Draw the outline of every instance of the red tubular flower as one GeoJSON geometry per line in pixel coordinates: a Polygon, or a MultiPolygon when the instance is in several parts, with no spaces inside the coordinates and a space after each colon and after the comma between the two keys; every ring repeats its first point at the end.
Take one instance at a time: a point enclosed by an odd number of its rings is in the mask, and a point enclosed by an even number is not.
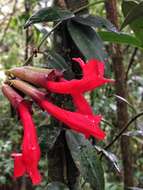
{"type": "Polygon", "coordinates": [[[20,90],[26,94],[32,97],[33,100],[37,102],[37,103],[41,108],[45,110],[56,118],[64,123],[72,129],[78,132],[85,134],[86,137],[93,136],[101,140],[102,139],[105,137],[105,133],[99,128],[99,124],[101,119],[101,116],[100,115],[96,115],[86,114],[86,115],[76,112],[74,112],[68,111],[57,106],[53,104],[46,100],[46,95],[44,92],[40,92],[35,88],[22,81],[18,80],[11,80],[11,84],[16,88],[20,90]]]}
{"type": "Polygon", "coordinates": [[[91,107],[88,103],[86,99],[84,98],[83,94],[73,94],[72,96],[73,102],[76,108],[76,111],[83,114],[88,115],[93,115],[93,112],[91,107]]]}
{"type": "Polygon", "coordinates": [[[73,95],[79,93],[77,94],[82,94],[88,91],[92,90],[105,84],[105,83],[112,82],[113,82],[113,80],[104,78],[104,64],[98,60],[93,59],[88,61],[86,64],[79,58],[73,58],[73,60],[77,61],[80,65],[82,69],[83,73],[83,75],[82,79],[78,80],[74,79],[70,81],[58,82],[59,83],[52,81],[47,81],[47,84],[45,84],[45,87],[51,91],[53,92],[60,93],[69,94],[73,95]]]}
{"type": "Polygon", "coordinates": [[[100,140],[104,139],[105,135],[105,134],[99,127],[100,122],[102,117],[99,115],[93,115],[95,116],[89,115],[85,115],[75,112],[71,112],[64,109],[59,108],[59,107],[54,105],[46,100],[41,100],[41,108],[42,108],[64,123],[72,129],[78,132],[82,133],[88,138],[91,136],[93,136],[98,139],[100,140]]]}
{"type": "Polygon", "coordinates": [[[13,106],[14,107],[15,107],[19,114],[21,122],[22,122],[24,129],[24,134],[22,146],[22,153],[13,153],[12,156],[14,159],[14,175],[15,177],[19,177],[25,174],[26,172],[31,177],[33,184],[38,184],[41,182],[41,178],[40,174],[38,170],[38,163],[40,159],[40,148],[38,143],[38,139],[36,134],[36,130],[31,116],[30,109],[30,104],[29,102],[24,100],[20,95],[9,86],[5,84],[2,86],[2,90],[4,94],[9,100],[13,106]]]}
{"type": "MultiPolygon", "coordinates": [[[[23,80],[31,83],[37,85],[41,86],[51,91],[56,93],[67,94],[82,94],[87,91],[95,89],[97,87],[101,86],[106,83],[111,82],[113,82],[113,80],[104,78],[104,64],[98,60],[93,59],[88,61],[86,64],[79,58],[73,58],[73,60],[77,61],[80,65],[82,69],[83,73],[83,77],[79,80],[75,79],[69,81],[63,80],[61,82],[57,82],[51,81],[50,77],[49,79],[50,73],[48,69],[46,74],[46,70],[44,70],[44,72],[40,69],[41,70],[35,69],[30,68],[32,67],[25,67],[15,68],[5,72],[8,75],[13,75],[23,80]]],[[[53,75],[55,76],[58,75],[60,80],[61,74],[57,73],[53,75]]]]}
{"type": "Polygon", "coordinates": [[[47,81],[50,80],[50,81],[55,80],[60,80],[58,79],[62,76],[62,72],[58,71],[54,69],[47,69],[32,67],[28,66],[24,66],[22,67],[12,68],[12,69],[5,71],[5,73],[6,75],[19,78],[25,81],[27,81],[33,84],[40,86],[44,86],[47,81]]]}
{"type": "Polygon", "coordinates": [[[32,78],[30,72],[27,71],[29,67],[15,68],[8,71],[9,73],[14,75],[19,78],[34,84],[39,85],[53,92],[66,94],[70,94],[77,109],[77,111],[83,114],[92,114],[92,110],[90,106],[85,99],[83,95],[84,92],[91,90],[104,84],[109,82],[113,82],[113,80],[104,78],[104,65],[103,63],[99,61],[94,59],[90,60],[85,64],[80,58],[73,58],[73,60],[78,62],[79,63],[81,67],[83,72],[83,76],[82,79],[78,80],[75,79],[68,81],[62,78],[61,78],[59,82],[56,82],[48,80],[45,76],[45,74],[40,71],[34,69],[34,72],[32,69],[32,78]]]}

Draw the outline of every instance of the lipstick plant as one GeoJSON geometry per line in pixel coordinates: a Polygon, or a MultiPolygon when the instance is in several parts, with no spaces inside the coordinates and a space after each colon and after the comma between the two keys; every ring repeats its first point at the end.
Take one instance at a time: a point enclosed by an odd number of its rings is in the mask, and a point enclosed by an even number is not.
{"type": "Polygon", "coordinates": [[[27,173],[31,177],[33,184],[39,184],[41,180],[41,177],[38,170],[38,162],[40,158],[40,149],[38,144],[38,140],[35,129],[30,110],[30,102],[27,101],[18,94],[15,89],[20,91],[31,98],[43,111],[46,111],[61,122],[67,126],[67,130],[71,129],[79,133],[83,133],[86,138],[93,137],[99,140],[104,140],[105,134],[100,128],[100,124],[102,117],[101,115],[94,115],[92,109],[87,101],[84,97],[84,93],[92,90],[109,82],[113,82],[113,80],[104,78],[104,67],[102,62],[93,59],[88,61],[86,64],[79,58],[72,59],[78,61],[82,69],[83,73],[83,77],[80,79],[67,80],[63,77],[62,73],[55,70],[41,69],[30,67],[26,67],[14,68],[10,70],[6,71],[6,75],[13,78],[8,79],[4,85],[3,83],[2,89],[3,93],[8,99],[19,115],[24,129],[24,134],[22,146],[22,153],[13,153],[12,156],[14,160],[14,176],[19,177],[27,173]],[[31,83],[39,87],[45,88],[49,92],[53,93],[54,92],[64,94],[68,94],[72,96],[76,111],[70,111],[60,107],[49,101],[46,95],[48,92],[41,91],[37,88],[28,83],[31,83]]]}
{"type": "MultiPolygon", "coordinates": [[[[51,22],[60,21],[56,25],[54,29],[65,27],[73,44],[77,46],[79,53],[83,59],[76,57],[71,54],[65,54],[67,61],[64,60],[60,55],[56,53],[52,55],[49,50],[51,60],[49,62],[56,59],[56,63],[62,67],[60,69],[52,64],[50,68],[40,68],[32,66],[27,66],[34,55],[34,52],[28,59],[23,66],[11,69],[6,71],[7,78],[2,87],[2,92],[8,99],[17,113],[23,126],[24,134],[21,149],[21,153],[12,153],[12,157],[14,160],[14,176],[19,177],[27,174],[31,179],[33,184],[36,185],[41,182],[41,176],[38,167],[38,163],[40,160],[40,149],[31,111],[32,106],[31,101],[38,106],[39,110],[47,112],[52,117],[56,118],[61,125],[58,125],[61,131],[64,135],[62,139],[64,143],[63,147],[65,150],[64,160],[63,167],[65,171],[65,166],[66,164],[66,172],[60,175],[66,175],[63,182],[71,189],[73,189],[70,184],[69,180],[73,176],[69,176],[70,166],[73,164],[76,171],[75,177],[82,176],[86,182],[90,183],[91,189],[104,190],[104,174],[101,162],[90,140],[95,139],[96,141],[100,140],[104,140],[106,136],[105,132],[101,128],[101,122],[103,118],[102,113],[96,115],[93,111],[89,103],[85,97],[85,93],[90,92],[108,83],[112,83],[115,81],[104,76],[104,64],[107,60],[107,58],[102,41],[99,36],[93,28],[104,27],[112,32],[116,32],[116,28],[107,20],[100,17],[96,17],[89,15],[83,16],[76,16],[76,12],[73,13],[67,10],[58,9],[54,7],[49,7],[40,10],[29,18],[25,25],[26,28],[36,23],[53,21],[51,22]],[[62,95],[63,97],[70,97],[71,100],[72,108],[67,106],[66,109],[61,102],[56,103],[52,98],[57,95],[62,95]],[[76,77],[75,67],[79,69],[81,77],[76,77]],[[24,98],[20,95],[21,91],[24,95],[24,98]],[[71,68],[74,62],[75,68],[71,68]],[[96,22],[92,22],[94,18],[96,22]]],[[[52,31],[45,36],[44,35],[44,40],[40,43],[36,52],[40,54],[40,48],[45,39],[52,33],[52,31]]],[[[77,177],[72,183],[76,184],[77,177]]],[[[66,103],[66,98],[62,100],[66,103]]]]}

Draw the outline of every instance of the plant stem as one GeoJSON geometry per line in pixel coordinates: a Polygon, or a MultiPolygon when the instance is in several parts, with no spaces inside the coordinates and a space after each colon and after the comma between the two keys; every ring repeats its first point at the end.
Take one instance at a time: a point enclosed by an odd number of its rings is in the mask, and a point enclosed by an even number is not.
{"type": "Polygon", "coordinates": [[[87,8],[95,5],[100,3],[104,3],[106,1],[103,0],[99,0],[101,1],[95,1],[97,2],[90,3],[79,8],[74,11],[73,13],[77,13],[87,8]]]}
{"type": "MultiPolygon", "coordinates": [[[[45,41],[52,33],[53,32],[55,31],[62,22],[63,21],[61,21],[57,23],[50,32],[45,35],[39,44],[37,48],[39,52],[40,48],[45,41]]],[[[80,11],[92,6],[93,6],[100,3],[104,3],[104,0],[102,0],[92,3],[90,3],[77,9],[74,11],[73,12],[74,14],[80,12],[80,11]]],[[[28,65],[30,60],[32,60],[34,56],[34,53],[32,53],[30,57],[25,61],[24,66],[28,65]]]]}
{"type": "Polygon", "coordinates": [[[104,149],[106,150],[110,148],[121,136],[127,129],[135,120],[143,115],[143,112],[140,112],[140,113],[134,116],[123,128],[119,133],[113,140],[113,141],[108,144],[104,149]]]}

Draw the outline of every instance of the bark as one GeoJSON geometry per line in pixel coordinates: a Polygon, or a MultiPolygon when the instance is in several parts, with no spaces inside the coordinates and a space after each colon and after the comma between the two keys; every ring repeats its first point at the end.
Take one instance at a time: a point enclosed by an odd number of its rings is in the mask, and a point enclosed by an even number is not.
{"type": "MultiPolygon", "coordinates": [[[[111,45],[112,58],[113,64],[113,68],[116,82],[115,85],[116,94],[126,99],[128,95],[127,88],[127,84],[125,78],[126,78],[125,74],[125,70],[123,62],[123,58],[121,46],[119,45],[111,45]]],[[[121,151],[123,163],[124,175],[124,189],[127,190],[127,187],[132,186],[133,186],[133,172],[132,157],[130,141],[129,137],[123,136],[122,136],[120,141],[121,151]]],[[[128,121],[128,108],[126,103],[118,99],[117,100],[117,126],[119,130],[123,128],[128,121]]],[[[117,1],[115,0],[106,0],[105,3],[106,10],[107,14],[107,18],[117,27],[118,27],[118,19],[117,14],[118,16],[117,9],[117,1]]]]}
{"type": "MultiPolygon", "coordinates": [[[[78,180],[79,172],[73,160],[65,138],[65,131],[61,131],[61,132],[55,143],[53,148],[50,151],[48,155],[48,166],[49,180],[52,181],[58,181],[63,182],[67,184],[70,190],[79,189],[77,188],[78,184],[78,180]]],[[[72,40],[69,35],[64,22],[54,34],[54,50],[64,57],[67,62],[71,62],[71,58],[74,57],[76,51],[76,57],[78,53],[78,51],[74,44],[73,44],[72,40]]],[[[86,4],[87,4],[87,0],[77,0],[79,1],[72,0],[68,1],[60,0],[55,0],[55,5],[57,5],[63,8],[67,8],[71,10],[74,10],[86,4]]],[[[67,100],[71,102],[70,97],[66,96],[61,97],[60,95],[57,102],[59,105],[62,101],[63,103],[62,107],[64,107],[68,106],[66,104],[67,100]]],[[[80,69],[76,67],[78,66],[72,65],[73,71],[75,72],[75,76],[73,77],[76,77],[76,72],[74,71],[77,71],[77,75],[78,73],[79,75],[80,69]]],[[[56,126],[61,126],[62,124],[56,121],[52,121],[56,123],[56,126]]],[[[79,56],[81,56],[80,54],[79,52],[79,56]]]]}

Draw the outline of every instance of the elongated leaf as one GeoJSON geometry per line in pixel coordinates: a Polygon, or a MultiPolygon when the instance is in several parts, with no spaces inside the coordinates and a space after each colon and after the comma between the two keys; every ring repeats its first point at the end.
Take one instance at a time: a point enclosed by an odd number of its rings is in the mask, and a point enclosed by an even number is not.
{"type": "Polygon", "coordinates": [[[133,137],[131,136],[143,136],[143,131],[142,130],[139,130],[135,131],[129,131],[123,134],[124,135],[133,137]]]}
{"type": "Polygon", "coordinates": [[[63,71],[69,69],[70,67],[70,65],[65,62],[64,58],[57,53],[53,51],[49,51],[44,53],[47,55],[48,63],[47,64],[48,68],[51,68],[61,70],[63,71]]]}
{"type": "Polygon", "coordinates": [[[112,163],[116,170],[120,173],[121,169],[120,171],[120,167],[118,163],[119,161],[115,154],[111,153],[112,152],[107,151],[102,148],[98,146],[94,146],[98,151],[103,153],[103,154],[108,160],[108,162],[109,160],[111,164],[112,163]]]}
{"type": "MultiPolygon", "coordinates": [[[[129,24],[133,23],[133,22],[142,17],[143,17],[143,1],[141,2],[132,8],[128,13],[121,27],[122,29],[129,24]]],[[[123,1],[123,3],[127,3],[129,2],[123,1]]]]}
{"type": "Polygon", "coordinates": [[[98,33],[103,41],[115,43],[120,44],[125,44],[130,45],[136,47],[143,48],[143,47],[140,42],[136,37],[123,33],[118,33],[120,34],[116,33],[103,31],[102,32],[98,32],[98,33]]]}
{"type": "Polygon", "coordinates": [[[43,8],[39,10],[30,17],[27,21],[24,26],[24,28],[26,28],[31,25],[37,23],[44,22],[48,22],[61,21],[74,17],[74,14],[71,12],[67,10],[63,10],[59,8],[55,7],[45,7],[47,8],[43,8]]]}
{"type": "Polygon", "coordinates": [[[89,60],[88,59],[96,58],[104,62],[108,60],[107,59],[108,57],[103,44],[102,41],[97,33],[90,27],[84,25],[78,24],[73,21],[69,21],[71,22],[68,22],[68,30],[74,42],[81,52],[85,58],[85,59],[89,60]]]}
{"type": "MultiPolygon", "coordinates": [[[[134,21],[130,23],[130,26],[136,36],[141,42],[142,45],[143,43],[143,13],[142,16],[137,19],[134,21]]],[[[132,9],[138,5],[136,2],[132,1],[123,1],[122,6],[122,10],[125,17],[129,14],[132,9]]]]}
{"type": "Polygon", "coordinates": [[[87,182],[90,183],[92,189],[97,190],[104,190],[104,174],[102,166],[100,161],[98,158],[98,156],[95,151],[91,144],[90,144],[88,140],[86,140],[84,136],[70,130],[67,130],[66,133],[66,138],[68,146],[71,152],[73,158],[82,175],[87,182]]]}
{"type": "Polygon", "coordinates": [[[128,17],[127,16],[132,9],[139,4],[137,2],[132,0],[128,1],[127,0],[123,0],[122,3],[122,10],[124,17],[128,17]]]}
{"type": "Polygon", "coordinates": [[[50,32],[51,29],[49,28],[44,27],[41,23],[36,23],[38,24],[34,24],[34,25],[37,30],[45,35],[49,32],[50,32]]]}
{"type": "Polygon", "coordinates": [[[129,104],[129,101],[122,97],[118,95],[114,94],[113,96],[114,96],[118,99],[126,103],[127,104],[136,112],[136,111],[134,107],[130,102],[129,104]]]}
{"type": "Polygon", "coordinates": [[[99,16],[86,15],[84,16],[78,16],[80,17],[76,16],[77,17],[73,18],[73,20],[82,24],[96,28],[104,28],[110,31],[114,32],[118,32],[117,28],[109,21],[108,20],[104,18],[99,16]]]}
{"type": "Polygon", "coordinates": [[[47,187],[47,190],[69,190],[69,188],[64,184],[60,182],[51,182],[53,183],[49,183],[47,187]]]}

